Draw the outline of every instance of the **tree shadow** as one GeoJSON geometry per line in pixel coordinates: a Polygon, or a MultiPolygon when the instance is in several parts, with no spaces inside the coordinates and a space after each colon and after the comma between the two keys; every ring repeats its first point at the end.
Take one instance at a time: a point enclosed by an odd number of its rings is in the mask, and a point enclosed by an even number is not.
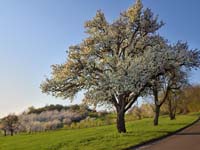
{"type": "Polygon", "coordinates": [[[161,133],[165,135],[170,134],[175,132],[164,130],[160,130],[158,131],[142,131],[138,132],[130,131],[125,134],[127,136],[140,135],[144,135],[148,133],[148,135],[151,134],[161,133]]]}
{"type": "MultiPolygon", "coordinates": [[[[143,135],[147,133],[152,133],[150,134],[158,133],[162,133],[164,135],[170,135],[174,133],[173,131],[161,130],[159,131],[146,131],[144,132],[142,131],[138,133],[139,132],[134,132],[130,131],[132,132],[128,132],[124,135],[128,136],[139,135],[143,135]]],[[[174,135],[200,135],[200,132],[177,132],[179,133],[175,133],[174,135]]]]}
{"type": "Polygon", "coordinates": [[[179,125],[184,126],[188,124],[185,123],[171,123],[167,125],[171,126],[175,126],[179,125]]]}

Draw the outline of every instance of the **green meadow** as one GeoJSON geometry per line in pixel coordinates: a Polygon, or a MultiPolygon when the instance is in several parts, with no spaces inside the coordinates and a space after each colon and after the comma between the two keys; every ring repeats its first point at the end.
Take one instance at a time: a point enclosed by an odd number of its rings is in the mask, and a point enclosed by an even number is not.
{"type": "Polygon", "coordinates": [[[31,134],[19,134],[12,137],[10,136],[4,137],[2,134],[0,137],[0,150],[80,150],[106,150],[104,149],[113,150],[118,150],[126,148],[149,140],[155,138],[168,134],[177,130],[189,124],[194,121],[198,118],[198,114],[181,115],[177,116],[176,120],[169,120],[168,116],[164,116],[160,117],[160,121],[157,127],[153,126],[152,118],[148,118],[140,120],[132,121],[126,123],[128,133],[123,134],[119,134],[116,129],[115,124],[111,125],[96,127],[87,128],[79,129],[63,129],[55,131],[44,132],[31,134]]]}

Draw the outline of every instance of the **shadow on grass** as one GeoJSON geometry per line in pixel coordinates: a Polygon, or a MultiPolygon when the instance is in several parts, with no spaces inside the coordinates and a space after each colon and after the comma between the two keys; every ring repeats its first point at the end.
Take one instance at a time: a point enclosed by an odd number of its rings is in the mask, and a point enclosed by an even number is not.
{"type": "Polygon", "coordinates": [[[145,135],[153,135],[159,133],[163,134],[164,135],[173,133],[175,132],[164,130],[161,130],[157,131],[148,131],[134,132],[135,131],[125,133],[124,135],[127,136],[131,136],[140,135],[138,136],[142,135],[140,136],[145,135]]]}
{"type": "Polygon", "coordinates": [[[185,123],[171,123],[167,125],[172,126],[180,126],[178,125],[183,126],[188,125],[185,123]]]}

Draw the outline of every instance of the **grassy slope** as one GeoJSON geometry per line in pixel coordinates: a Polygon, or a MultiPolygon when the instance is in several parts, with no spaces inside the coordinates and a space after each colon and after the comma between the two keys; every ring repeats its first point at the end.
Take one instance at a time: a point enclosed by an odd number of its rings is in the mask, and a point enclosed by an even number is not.
{"type": "Polygon", "coordinates": [[[168,117],[160,117],[160,124],[157,128],[152,125],[152,119],[145,119],[137,121],[127,123],[127,129],[128,133],[124,134],[118,134],[116,131],[115,125],[104,126],[92,128],[79,129],[69,130],[65,130],[53,131],[44,133],[40,133],[29,135],[17,135],[13,137],[7,136],[9,137],[0,137],[0,150],[68,150],[72,149],[91,150],[101,150],[105,149],[114,150],[126,148],[153,138],[161,136],[185,126],[193,121],[197,119],[197,114],[182,116],[178,116],[176,120],[172,121],[169,120],[168,117]]]}

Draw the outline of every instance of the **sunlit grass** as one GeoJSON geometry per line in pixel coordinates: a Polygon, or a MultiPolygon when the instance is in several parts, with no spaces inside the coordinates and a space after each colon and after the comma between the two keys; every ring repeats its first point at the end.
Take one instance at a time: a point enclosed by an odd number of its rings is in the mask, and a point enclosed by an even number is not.
{"type": "Polygon", "coordinates": [[[0,150],[73,150],[77,149],[84,150],[105,150],[103,149],[116,150],[126,148],[148,140],[157,137],[167,134],[185,126],[190,123],[197,119],[198,114],[191,114],[189,115],[184,115],[178,116],[176,120],[170,121],[168,117],[166,116],[161,117],[159,126],[154,127],[152,122],[152,118],[145,119],[129,122],[126,124],[128,133],[124,134],[119,134],[117,133],[115,125],[111,125],[98,127],[80,129],[66,130],[62,130],[46,132],[33,134],[22,134],[13,136],[13,137],[9,136],[5,137],[1,136],[0,139],[0,150]]]}

